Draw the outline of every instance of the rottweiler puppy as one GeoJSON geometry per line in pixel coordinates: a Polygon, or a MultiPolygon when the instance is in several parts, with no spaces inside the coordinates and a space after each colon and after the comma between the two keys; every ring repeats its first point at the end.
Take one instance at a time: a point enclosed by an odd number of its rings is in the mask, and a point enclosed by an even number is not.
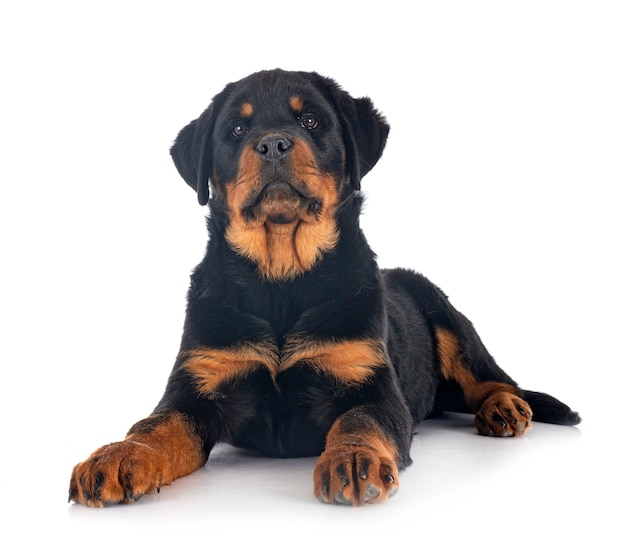
{"type": "Polygon", "coordinates": [[[200,116],[181,130],[170,151],[182,179],[196,192],[200,205],[209,205],[207,253],[191,276],[182,343],[162,398],[150,416],[134,424],[123,441],[103,446],[72,470],[69,499],[90,506],[132,501],[204,466],[214,446],[220,441],[276,457],[319,456],[313,475],[314,494],[321,502],[356,505],[383,502],[399,490],[399,471],[411,464],[410,447],[416,424],[443,411],[474,413],[477,433],[490,436],[522,436],[534,421],[570,425],[580,422],[578,414],[550,395],[521,389],[494,361],[468,319],[452,306],[443,292],[420,274],[406,269],[380,270],[358,222],[362,204],[361,180],[380,159],[390,127],[368,98],[353,98],[332,80],[313,72],[261,71],[225,87],[200,116]]]}

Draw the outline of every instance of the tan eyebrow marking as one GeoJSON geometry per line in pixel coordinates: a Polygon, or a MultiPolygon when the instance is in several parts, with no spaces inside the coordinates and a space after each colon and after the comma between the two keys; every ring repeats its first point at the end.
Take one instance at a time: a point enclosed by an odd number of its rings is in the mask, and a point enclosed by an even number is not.
{"type": "Polygon", "coordinates": [[[298,96],[294,96],[290,98],[290,105],[293,110],[297,112],[301,112],[302,111],[304,107],[304,103],[302,99],[298,96]]]}
{"type": "Polygon", "coordinates": [[[239,112],[244,117],[251,117],[254,111],[253,105],[250,102],[246,102],[241,105],[239,112]]]}

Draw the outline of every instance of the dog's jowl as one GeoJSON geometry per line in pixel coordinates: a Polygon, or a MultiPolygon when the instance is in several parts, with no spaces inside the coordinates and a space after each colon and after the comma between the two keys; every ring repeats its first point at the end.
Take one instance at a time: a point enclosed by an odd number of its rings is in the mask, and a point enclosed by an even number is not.
{"type": "Polygon", "coordinates": [[[418,273],[404,269],[380,270],[359,225],[361,181],[382,155],[390,127],[367,98],[354,99],[332,80],[313,73],[276,70],[257,73],[226,86],[199,117],[181,130],[170,151],[183,180],[194,190],[201,205],[208,204],[209,240],[205,256],[191,277],[182,342],[165,391],[151,415],[133,425],[123,441],[103,446],[73,469],[69,500],[92,506],[132,501],[204,466],[215,444],[223,442],[278,457],[319,455],[313,475],[313,493],[321,502],[356,505],[381,502],[398,492],[400,471],[411,463],[409,452],[415,424],[442,411],[473,412],[479,435],[521,437],[535,421],[571,425],[581,420],[569,407],[547,394],[521,389],[493,360],[467,318],[455,309],[439,289],[418,273]]]}

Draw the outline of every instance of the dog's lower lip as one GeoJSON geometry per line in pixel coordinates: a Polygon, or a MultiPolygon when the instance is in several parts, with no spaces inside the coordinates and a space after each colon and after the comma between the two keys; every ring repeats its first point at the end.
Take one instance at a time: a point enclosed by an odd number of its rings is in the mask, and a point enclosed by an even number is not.
{"type": "Polygon", "coordinates": [[[266,193],[277,192],[281,192],[294,193],[302,197],[302,195],[291,183],[283,180],[278,179],[272,181],[265,185],[261,191],[260,196],[264,195],[266,193]]]}
{"type": "Polygon", "coordinates": [[[243,213],[251,213],[254,208],[256,208],[263,199],[267,190],[273,186],[278,187],[282,187],[285,189],[289,188],[294,193],[302,200],[305,201],[317,202],[314,198],[304,193],[295,185],[285,180],[277,179],[268,182],[260,188],[260,190],[243,205],[243,213]]]}
{"type": "Polygon", "coordinates": [[[268,217],[269,222],[280,225],[290,224],[290,223],[294,222],[294,218],[292,217],[288,217],[282,214],[278,214],[278,215],[268,217]]]}
{"type": "Polygon", "coordinates": [[[304,193],[295,185],[288,181],[280,179],[276,179],[268,182],[262,187],[258,193],[251,202],[250,207],[259,202],[265,193],[273,188],[277,188],[281,187],[285,189],[288,189],[298,195],[302,199],[310,199],[310,197],[304,193]]]}

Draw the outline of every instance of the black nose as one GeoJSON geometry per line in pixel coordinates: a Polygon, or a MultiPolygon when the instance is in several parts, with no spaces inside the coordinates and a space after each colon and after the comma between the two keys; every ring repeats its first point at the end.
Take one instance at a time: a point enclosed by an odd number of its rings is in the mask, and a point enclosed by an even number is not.
{"type": "Polygon", "coordinates": [[[262,159],[269,161],[276,161],[281,159],[288,155],[292,147],[292,142],[284,136],[280,134],[267,134],[260,140],[255,149],[262,159]]]}

